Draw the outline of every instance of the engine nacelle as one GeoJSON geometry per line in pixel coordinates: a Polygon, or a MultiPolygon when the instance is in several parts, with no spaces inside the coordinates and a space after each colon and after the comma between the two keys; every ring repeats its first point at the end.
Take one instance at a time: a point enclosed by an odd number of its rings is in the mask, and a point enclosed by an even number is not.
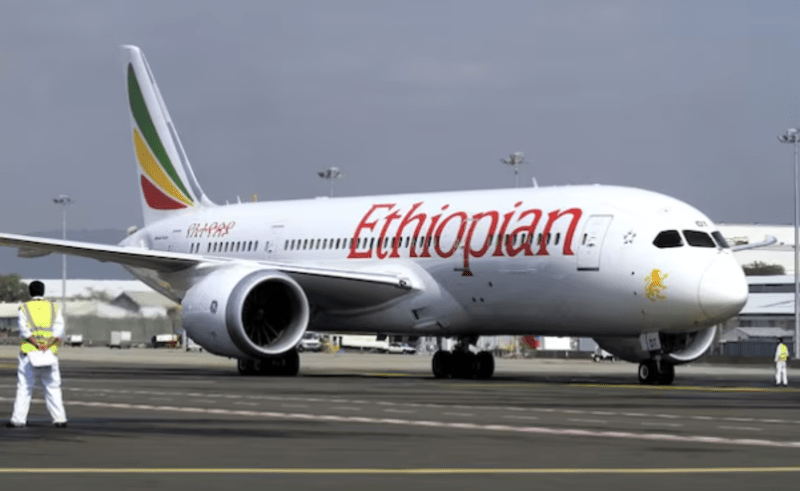
{"type": "Polygon", "coordinates": [[[299,342],[307,328],[310,316],[309,304],[303,289],[292,279],[280,271],[235,267],[212,272],[188,290],[182,302],[183,326],[191,338],[210,353],[238,358],[262,358],[283,353],[291,349],[299,342]]]}
{"type": "MultiPolygon", "coordinates": [[[[713,342],[716,331],[716,325],[696,332],[673,334],[661,333],[660,338],[663,351],[663,360],[667,361],[674,365],[689,363],[699,358],[706,352],[713,342]]],[[[637,363],[650,359],[652,355],[647,351],[643,350],[638,337],[628,337],[624,338],[609,337],[605,338],[593,338],[601,348],[626,361],[637,363]]]]}

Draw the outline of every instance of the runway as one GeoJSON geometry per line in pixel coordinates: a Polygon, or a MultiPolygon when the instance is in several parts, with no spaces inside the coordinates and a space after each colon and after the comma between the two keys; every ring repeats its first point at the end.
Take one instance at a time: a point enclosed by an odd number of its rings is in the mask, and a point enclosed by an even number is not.
{"type": "MultiPolygon", "coordinates": [[[[430,356],[302,354],[301,376],[293,378],[240,377],[231,361],[204,353],[138,349],[112,351],[105,348],[62,349],[61,356],[69,429],[52,429],[42,400],[34,401],[27,429],[0,428],[0,482],[29,487],[57,481],[62,490],[104,486],[126,489],[216,489],[233,484],[305,489],[371,488],[396,489],[456,486],[460,489],[564,488],[667,489],[683,488],[738,489],[791,484],[800,478],[800,390],[772,387],[770,366],[746,368],[699,365],[680,367],[673,387],[644,387],[637,384],[634,364],[560,360],[498,360],[497,378],[490,381],[435,380],[430,373],[430,356]]],[[[15,386],[15,348],[0,348],[0,400],[10,415],[15,386]]],[[[790,382],[800,379],[790,370],[790,382]]]]}

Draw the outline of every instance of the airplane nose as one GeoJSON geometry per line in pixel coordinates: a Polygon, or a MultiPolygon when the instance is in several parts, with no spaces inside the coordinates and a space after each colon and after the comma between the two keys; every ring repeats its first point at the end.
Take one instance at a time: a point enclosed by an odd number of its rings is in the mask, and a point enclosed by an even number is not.
{"type": "Polygon", "coordinates": [[[702,310],[710,317],[725,320],[739,313],[747,301],[748,285],[743,270],[733,257],[728,255],[720,255],[714,259],[703,274],[700,284],[699,293],[699,299],[702,310]]]}

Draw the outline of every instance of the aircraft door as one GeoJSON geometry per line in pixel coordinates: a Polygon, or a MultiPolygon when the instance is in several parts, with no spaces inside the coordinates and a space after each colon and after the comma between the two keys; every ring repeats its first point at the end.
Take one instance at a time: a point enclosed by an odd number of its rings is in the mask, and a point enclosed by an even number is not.
{"type": "Polygon", "coordinates": [[[281,222],[277,224],[273,224],[271,227],[268,239],[265,245],[265,249],[268,258],[272,258],[275,254],[279,247],[281,238],[284,230],[284,226],[281,222]]]}
{"type": "Polygon", "coordinates": [[[587,221],[580,239],[577,255],[577,270],[599,271],[600,267],[600,260],[603,241],[607,231],[613,218],[613,215],[591,215],[587,221]]]}

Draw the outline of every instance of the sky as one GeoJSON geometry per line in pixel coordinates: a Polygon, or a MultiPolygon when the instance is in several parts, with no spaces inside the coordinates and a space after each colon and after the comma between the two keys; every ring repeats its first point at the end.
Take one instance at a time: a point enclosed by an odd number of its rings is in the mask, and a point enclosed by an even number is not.
{"type": "Polygon", "coordinates": [[[529,185],[534,175],[540,185],[615,184],[658,191],[688,202],[718,222],[791,224],[793,220],[792,146],[779,143],[776,137],[800,122],[800,11],[797,1],[497,1],[452,0],[96,1],[3,2],[0,18],[0,175],[1,231],[20,233],[61,228],[61,212],[51,199],[62,193],[76,201],[68,210],[69,229],[122,229],[142,223],[120,45],[133,44],[143,48],[200,184],[213,201],[222,203],[257,194],[260,201],[326,196],[329,187],[316,173],[334,165],[345,173],[335,184],[336,196],[514,187],[514,174],[500,159],[521,150],[529,163],[520,168],[520,185],[529,185]]]}

